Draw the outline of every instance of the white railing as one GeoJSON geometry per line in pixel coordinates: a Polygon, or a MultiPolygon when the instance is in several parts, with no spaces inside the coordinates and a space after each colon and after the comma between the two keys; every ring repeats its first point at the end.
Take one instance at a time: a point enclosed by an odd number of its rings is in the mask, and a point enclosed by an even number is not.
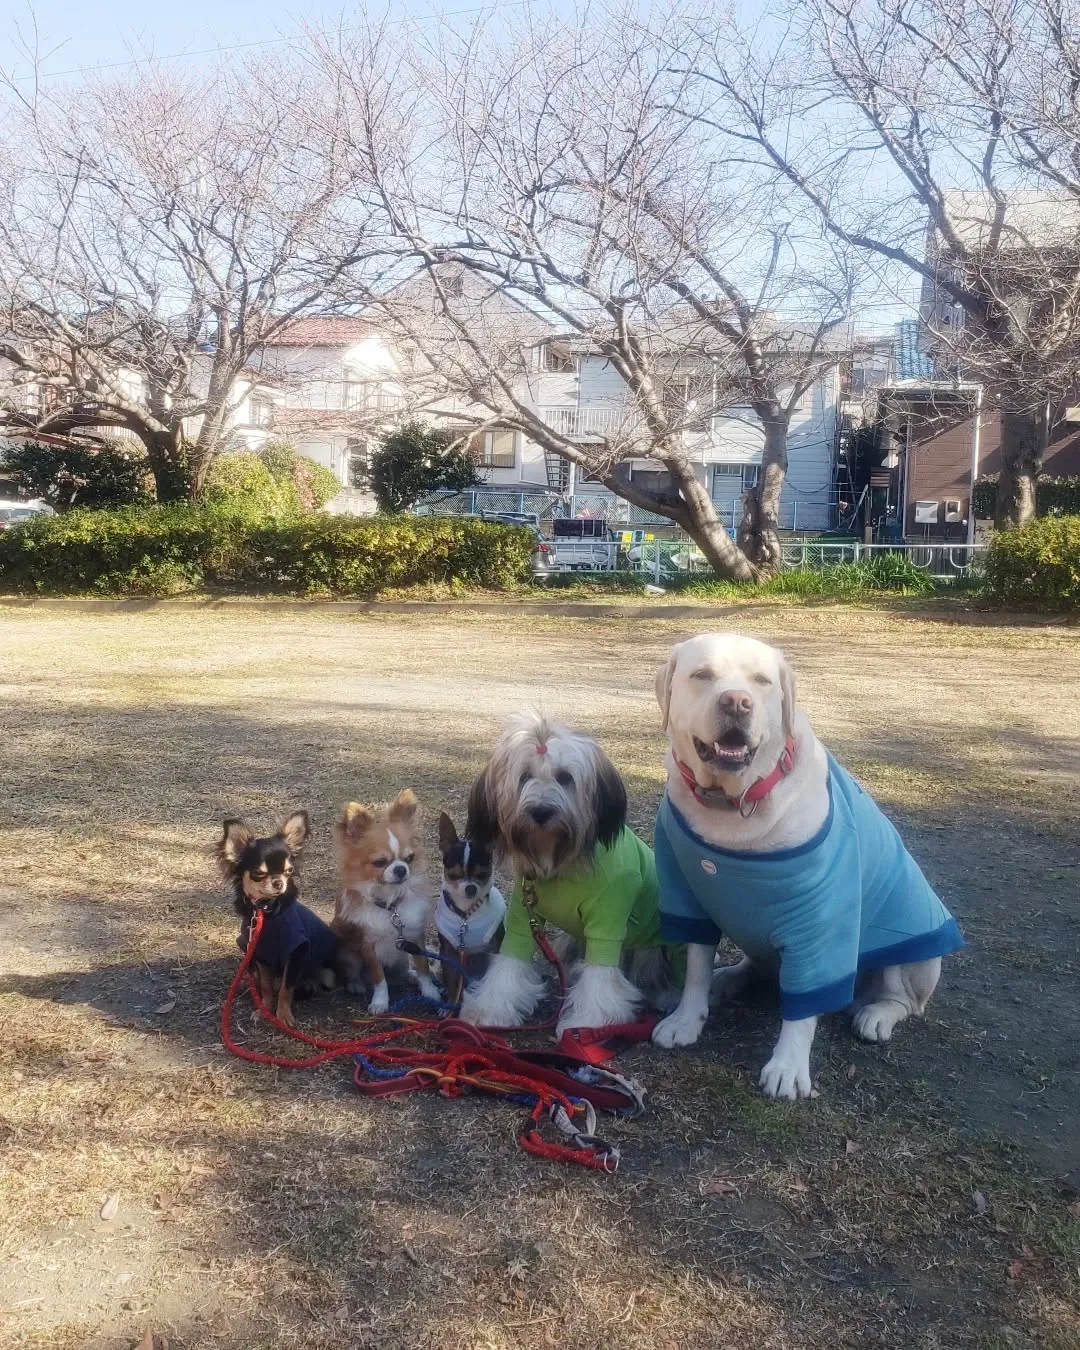
{"type": "Polygon", "coordinates": [[[872,557],[887,553],[903,555],[914,565],[937,577],[962,577],[969,574],[979,555],[987,550],[984,544],[920,543],[886,544],[865,544],[856,541],[854,545],[854,560],[872,557]]]}
{"type": "Polygon", "coordinates": [[[617,435],[626,435],[640,431],[645,424],[639,410],[627,405],[599,406],[583,408],[564,405],[543,405],[537,408],[537,415],[556,433],[571,439],[617,435]]]}
{"type": "Polygon", "coordinates": [[[342,394],[342,407],[349,411],[365,411],[390,412],[399,410],[405,406],[405,399],[402,395],[382,390],[375,390],[345,383],[342,394]]]}

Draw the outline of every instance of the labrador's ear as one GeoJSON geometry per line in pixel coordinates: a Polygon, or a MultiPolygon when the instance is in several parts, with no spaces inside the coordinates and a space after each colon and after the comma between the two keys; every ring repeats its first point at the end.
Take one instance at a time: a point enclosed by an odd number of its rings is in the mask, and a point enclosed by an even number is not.
{"type": "Polygon", "coordinates": [[[782,718],[784,734],[786,738],[794,737],[795,731],[796,687],[796,678],[793,670],[785,658],[781,657],[780,664],[780,681],[782,696],[782,718]]]}
{"type": "Polygon", "coordinates": [[[458,837],[453,820],[446,812],[441,812],[438,821],[438,836],[440,852],[445,856],[458,843],[458,837]]]}
{"type": "Polygon", "coordinates": [[[659,666],[656,671],[654,684],[656,697],[662,713],[662,731],[666,731],[668,726],[671,690],[673,678],[677,664],[681,644],[677,644],[673,649],[666,664],[659,666]]]}
{"type": "Polygon", "coordinates": [[[475,780],[470,792],[467,811],[466,838],[472,843],[482,845],[490,851],[494,851],[498,836],[498,826],[496,814],[489,790],[487,768],[475,780]]]}
{"type": "Polygon", "coordinates": [[[613,844],[625,827],[628,803],[626,789],[620,774],[606,754],[597,748],[597,768],[595,812],[597,842],[605,847],[613,844]]]}

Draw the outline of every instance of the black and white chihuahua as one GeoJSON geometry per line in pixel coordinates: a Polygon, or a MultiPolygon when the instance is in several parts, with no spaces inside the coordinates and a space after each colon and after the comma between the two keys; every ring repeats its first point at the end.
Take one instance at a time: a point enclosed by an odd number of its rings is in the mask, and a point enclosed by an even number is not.
{"type": "Polygon", "coordinates": [[[446,1002],[460,1004],[466,980],[478,979],[486,969],[490,954],[497,952],[502,940],[506,906],[503,896],[492,884],[493,858],[490,850],[483,844],[459,837],[452,819],[444,811],[439,818],[439,842],[443,865],[443,880],[435,917],[439,937],[446,1002]]]}
{"type": "Polygon", "coordinates": [[[295,1026],[291,1005],[295,994],[307,995],[320,983],[325,987],[333,987],[337,939],[327,924],[300,902],[297,859],[311,832],[307,811],[292,812],[275,835],[258,837],[244,821],[233,818],[224,820],[224,833],[215,850],[225,878],[231,882],[236,910],[243,922],[237,945],[246,952],[256,910],[263,911],[264,921],[253,963],[261,999],[285,1025],[295,1026]]]}

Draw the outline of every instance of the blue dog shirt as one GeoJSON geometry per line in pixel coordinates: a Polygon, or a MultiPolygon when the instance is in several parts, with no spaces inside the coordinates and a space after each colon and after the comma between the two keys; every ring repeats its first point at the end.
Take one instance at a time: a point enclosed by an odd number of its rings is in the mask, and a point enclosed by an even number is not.
{"type": "Polygon", "coordinates": [[[765,854],[716,848],[695,834],[665,793],[656,821],[655,850],[659,880],[662,935],[665,941],[715,945],[725,933],[747,956],[780,965],[782,1016],[790,1021],[842,1009],[853,1001],[856,973],[943,956],[965,945],[958,926],[926,880],[890,822],[860,785],[829,755],[829,813],[816,837],[797,847],[765,854]]]}
{"type": "MultiPolygon", "coordinates": [[[[289,960],[303,947],[308,947],[302,958],[305,965],[317,967],[328,966],[333,963],[337,945],[337,938],[328,925],[312,911],[299,902],[294,902],[275,914],[268,914],[264,922],[256,953],[257,960],[277,971],[283,971],[289,960]]],[[[250,920],[245,920],[238,942],[241,950],[246,950],[250,932],[250,920]]]]}

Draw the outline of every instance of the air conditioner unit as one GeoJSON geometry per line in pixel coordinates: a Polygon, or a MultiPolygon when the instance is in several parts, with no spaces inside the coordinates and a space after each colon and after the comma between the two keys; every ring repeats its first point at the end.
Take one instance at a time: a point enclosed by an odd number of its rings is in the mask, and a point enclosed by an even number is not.
{"type": "Polygon", "coordinates": [[[923,500],[915,502],[915,524],[937,524],[939,520],[940,502],[935,500],[923,500]]]}
{"type": "Polygon", "coordinates": [[[963,514],[961,500],[957,499],[946,499],[944,504],[945,510],[945,514],[944,518],[946,523],[959,523],[963,522],[965,518],[963,514]]]}

